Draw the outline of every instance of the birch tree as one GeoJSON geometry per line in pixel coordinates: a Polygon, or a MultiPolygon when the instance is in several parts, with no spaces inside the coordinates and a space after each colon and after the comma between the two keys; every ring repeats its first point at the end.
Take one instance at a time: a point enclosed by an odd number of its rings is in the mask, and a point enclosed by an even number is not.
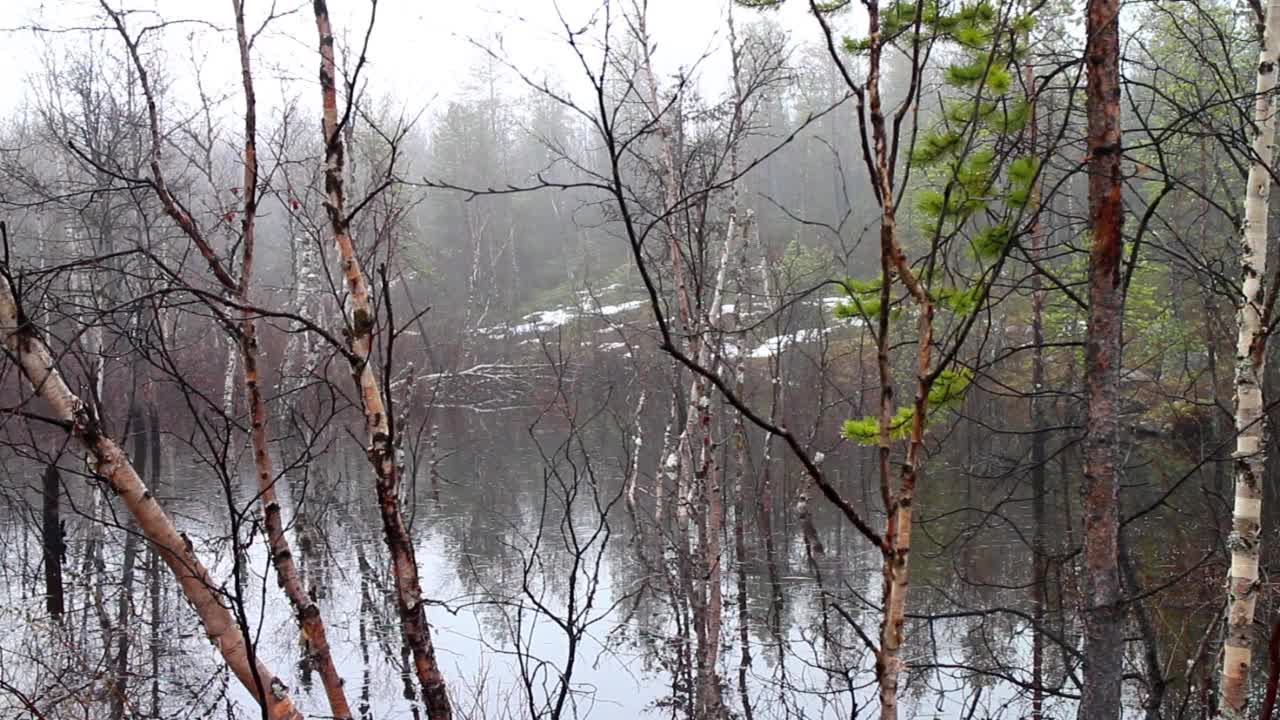
{"type": "Polygon", "coordinates": [[[386,543],[391,556],[395,603],[403,636],[412,654],[413,669],[419,683],[421,695],[430,720],[449,720],[453,713],[445,681],[437,661],[422,596],[415,550],[401,507],[401,472],[395,456],[395,427],[385,388],[374,373],[373,358],[376,313],[368,280],[356,254],[344,189],[345,144],[342,130],[351,119],[350,111],[338,116],[334,38],[326,0],[314,0],[314,10],[320,53],[319,75],[322,104],[322,128],[325,156],[325,205],[339,261],[339,270],[348,292],[347,307],[342,310],[346,354],[365,420],[366,454],[376,476],[377,499],[386,543]]]}
{"type": "Polygon", "coordinates": [[[1249,678],[1252,659],[1254,613],[1260,591],[1259,568],[1264,470],[1266,461],[1267,445],[1263,390],[1270,305],[1261,280],[1267,266],[1268,218],[1276,119],[1275,114],[1276,64],[1280,59],[1280,0],[1269,0],[1262,18],[1253,118],[1256,131],[1246,189],[1240,258],[1241,284],[1238,314],[1235,385],[1235,423],[1237,434],[1235,458],[1235,490],[1232,527],[1229,543],[1231,562],[1228,577],[1226,633],[1224,641],[1219,710],[1223,718],[1247,718],[1249,678]]]}
{"type": "Polygon", "coordinates": [[[135,70],[145,100],[150,136],[150,183],[163,209],[203,257],[214,279],[237,308],[235,318],[225,317],[226,334],[238,352],[238,363],[228,363],[224,399],[226,410],[231,411],[232,370],[238,364],[250,414],[250,430],[256,478],[271,559],[279,583],[288,598],[311,658],[318,666],[332,715],[340,720],[353,717],[331,653],[320,608],[305,589],[285,531],[283,510],[275,492],[276,476],[269,446],[267,409],[259,371],[261,357],[257,324],[250,303],[256,244],[256,232],[260,188],[257,149],[257,107],[251,62],[252,40],[247,30],[242,0],[231,0],[245,101],[240,224],[240,260],[237,278],[232,276],[199,223],[172,192],[162,169],[162,135],[158,108],[139,49],[138,37],[128,32],[123,15],[103,0],[101,4],[125,45],[135,70]]]}
{"type": "MultiPolygon", "coordinates": [[[[13,268],[0,266],[0,330],[6,349],[32,390],[52,409],[52,420],[87,450],[93,460],[94,470],[121,500],[140,530],[173,573],[185,597],[195,611],[207,635],[231,671],[263,709],[267,720],[303,720],[283,682],[257,657],[231,612],[222,603],[220,588],[194,550],[191,540],[178,530],[142,480],[119,445],[101,431],[95,413],[69,387],[58,370],[55,357],[25,313],[14,291],[13,268]]],[[[7,246],[7,233],[0,229],[7,246]]]]}

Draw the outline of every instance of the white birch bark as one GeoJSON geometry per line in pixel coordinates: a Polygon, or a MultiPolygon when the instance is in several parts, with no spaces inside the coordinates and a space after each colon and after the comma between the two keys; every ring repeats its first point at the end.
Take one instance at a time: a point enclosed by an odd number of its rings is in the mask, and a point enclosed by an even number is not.
{"type": "Polygon", "coordinates": [[[7,279],[0,276],[0,337],[31,387],[50,407],[52,417],[65,425],[69,433],[86,448],[93,460],[95,473],[106,481],[128,510],[136,523],[174,574],[186,598],[196,612],[207,635],[222,655],[227,665],[249,692],[265,706],[269,720],[301,720],[302,715],[294,708],[287,689],[259,659],[251,657],[248,644],[229,610],[220,603],[219,588],[195,553],[189,540],[180,533],[152,495],[119,446],[101,432],[94,417],[80,397],[73,393],[55,366],[53,355],[22,314],[7,279]]]}
{"type": "MultiPolygon", "coordinates": [[[[293,302],[294,312],[301,317],[313,322],[318,319],[318,313],[314,312],[313,306],[322,288],[319,257],[314,244],[305,238],[294,237],[294,274],[295,284],[293,302]]],[[[316,345],[311,336],[300,323],[292,323],[290,327],[291,334],[286,346],[283,380],[285,393],[296,390],[304,383],[304,379],[317,367],[319,359],[316,352],[316,345]]]]}
{"type": "Polygon", "coordinates": [[[229,333],[225,335],[224,342],[226,346],[226,357],[224,365],[223,400],[223,410],[225,415],[232,417],[235,411],[234,401],[235,396],[237,360],[240,350],[234,337],[229,333]]]}
{"type": "Polygon", "coordinates": [[[1235,388],[1237,437],[1233,526],[1229,542],[1232,555],[1228,579],[1228,606],[1222,668],[1220,714],[1227,718],[1245,718],[1252,656],[1254,611],[1259,591],[1259,562],[1261,531],[1262,482],[1266,456],[1266,435],[1263,390],[1267,338],[1264,325],[1264,290],[1261,279],[1267,264],[1267,224],[1276,123],[1274,95],[1276,87],[1276,64],[1280,56],[1280,0],[1269,0],[1257,71],[1254,123],[1258,130],[1252,146],[1254,156],[1247,182],[1241,252],[1242,303],[1239,309],[1235,388]]]}

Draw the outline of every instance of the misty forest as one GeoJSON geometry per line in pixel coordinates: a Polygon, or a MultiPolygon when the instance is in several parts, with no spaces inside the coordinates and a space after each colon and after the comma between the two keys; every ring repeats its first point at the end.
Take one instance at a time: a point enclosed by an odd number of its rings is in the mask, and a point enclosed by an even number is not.
{"type": "Polygon", "coordinates": [[[485,0],[485,5],[401,0],[15,0],[0,29],[8,53],[0,129],[0,719],[298,720],[931,718],[965,720],[1274,718],[1280,667],[1280,453],[1270,447],[1280,410],[1280,366],[1269,340],[1280,321],[1280,233],[1270,232],[1280,69],[1280,0],[485,0]],[[454,38],[464,64],[448,64],[430,37],[454,38]]]}

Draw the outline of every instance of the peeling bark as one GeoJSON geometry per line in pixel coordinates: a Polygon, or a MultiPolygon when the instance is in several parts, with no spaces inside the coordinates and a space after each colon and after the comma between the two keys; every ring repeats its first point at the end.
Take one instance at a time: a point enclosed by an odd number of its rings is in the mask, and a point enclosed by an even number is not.
{"type": "Polygon", "coordinates": [[[376,475],[376,489],[385,538],[391,557],[395,601],[404,640],[412,654],[412,664],[430,720],[448,720],[453,714],[443,674],[439,670],[421,593],[415,550],[405,522],[399,497],[401,480],[395,460],[393,435],[385,399],[371,365],[375,319],[369,284],[356,255],[346,208],[343,174],[345,151],[337,105],[334,41],[326,0],[313,0],[321,60],[319,74],[323,109],[322,124],[326,163],[325,174],[326,208],[348,296],[351,317],[344,317],[348,359],[365,418],[368,459],[376,475]]]}
{"type": "Polygon", "coordinates": [[[0,278],[0,330],[7,348],[19,365],[24,376],[34,390],[52,408],[52,414],[91,455],[95,471],[122,501],[142,532],[174,574],[186,598],[196,612],[207,635],[237,678],[266,711],[268,720],[301,720],[302,716],[294,706],[286,686],[258,659],[252,660],[246,640],[230,612],[220,602],[218,586],[195,553],[190,540],[180,533],[152,495],[119,446],[100,431],[96,418],[81,399],[72,392],[56,368],[52,354],[22,313],[7,277],[0,278]]]}
{"type": "Polygon", "coordinates": [[[1254,639],[1254,612],[1260,589],[1259,566],[1264,472],[1267,452],[1263,389],[1267,341],[1264,290],[1260,276],[1266,271],[1268,213],[1276,123],[1275,110],[1276,64],[1280,57],[1280,0],[1270,0],[1267,5],[1257,69],[1254,120],[1253,158],[1247,181],[1241,251],[1241,296],[1238,316],[1235,387],[1235,422],[1237,433],[1235,459],[1235,493],[1230,540],[1231,562],[1228,578],[1228,604],[1221,676],[1219,711],[1224,718],[1246,718],[1254,639]]]}

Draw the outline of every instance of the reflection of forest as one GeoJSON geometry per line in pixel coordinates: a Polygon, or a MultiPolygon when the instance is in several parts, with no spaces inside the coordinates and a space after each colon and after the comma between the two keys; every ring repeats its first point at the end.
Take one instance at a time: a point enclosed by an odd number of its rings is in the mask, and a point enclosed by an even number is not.
{"type": "MultiPolygon", "coordinates": [[[[911,688],[921,707],[966,702],[1020,707],[1030,692],[1029,665],[1033,642],[1031,514],[1025,479],[1026,433],[998,435],[983,430],[1005,415],[999,401],[975,395],[942,451],[930,457],[930,471],[942,479],[922,493],[910,628],[911,688]]],[[[761,504],[761,448],[753,448],[753,473],[735,491],[726,545],[725,660],[736,679],[745,624],[750,657],[749,693],[764,702],[790,703],[794,692],[846,709],[848,690],[869,683],[871,660],[851,624],[875,632],[879,573],[874,550],[852,532],[831,507],[803,499],[809,491],[784,459],[773,459],[774,493],[767,506],[761,504]],[[740,592],[745,598],[745,614],[738,611],[740,592]],[[760,528],[773,527],[769,543],[760,528]],[[733,542],[741,526],[741,548],[733,542]]],[[[419,486],[417,528],[435,538],[466,596],[482,604],[476,611],[494,642],[510,642],[510,619],[498,605],[520,601],[514,590],[528,571],[532,542],[540,537],[537,563],[552,605],[564,609],[573,550],[563,540],[560,513],[539,514],[547,489],[544,458],[566,437],[564,428],[536,425],[531,416],[478,422],[457,416],[444,421],[441,442],[451,453],[440,465],[440,499],[419,486]]],[[[1193,659],[1212,620],[1216,570],[1206,559],[1212,530],[1188,521],[1178,506],[1197,500],[1188,488],[1160,498],[1192,461],[1163,441],[1146,445],[1151,458],[1132,458],[1129,480],[1142,488],[1131,495],[1129,511],[1145,510],[1157,498],[1165,503],[1136,519],[1127,531],[1128,550],[1145,572],[1131,580],[1157,599],[1146,604],[1146,621],[1166,661],[1183,668],[1193,659]]],[[[645,668],[669,687],[662,703],[690,702],[679,651],[690,609],[671,573],[678,572],[674,551],[642,547],[637,543],[671,543],[669,526],[658,541],[652,527],[652,503],[643,505],[641,531],[619,502],[609,512],[608,601],[621,603],[605,625],[614,646],[642,653],[645,668]]],[[[1070,543],[1077,524],[1073,448],[1054,449],[1046,501],[1048,537],[1064,539],[1046,549],[1043,681],[1048,694],[1067,704],[1078,694],[1080,602],[1070,543]]],[[[583,428],[576,462],[592,461],[602,496],[613,500],[623,491],[626,452],[614,427],[604,422],[583,428]]],[[[855,496],[869,491],[856,479],[868,453],[851,447],[840,453],[842,487],[855,496]]],[[[585,529],[597,520],[592,503],[580,497],[568,517],[585,529]]],[[[641,482],[652,483],[657,461],[645,457],[641,482]]],[[[644,421],[658,433],[665,418],[655,410],[644,421]]],[[[620,417],[628,411],[619,393],[615,411],[620,417]]],[[[1198,682],[1195,675],[1171,678],[1171,683],[1198,682]]],[[[797,406],[813,406],[797,393],[797,406]]]]}
{"type": "Polygon", "coordinates": [[[524,3],[508,17],[506,2],[452,3],[496,42],[468,35],[478,61],[466,78],[446,78],[420,58],[447,15],[392,2],[332,25],[325,1],[288,9],[235,2],[205,19],[165,17],[143,0],[100,0],[76,23],[13,22],[6,39],[39,38],[26,90],[0,123],[0,625],[0,718],[116,720],[263,715],[264,720],[664,717],[679,720],[854,718],[1165,720],[1244,715],[1280,686],[1280,631],[1273,583],[1280,464],[1259,414],[1280,416],[1278,364],[1267,365],[1280,277],[1266,258],[1280,1],[1147,3],[1068,3],[725,0],[634,2],[524,3]],[[386,93],[387,68],[457,85],[429,109],[386,93]],[[421,33],[382,43],[387,13],[421,33]],[[672,26],[697,37],[704,55],[684,59],[672,26]]]}
{"type": "MultiPolygon", "coordinates": [[[[580,377],[572,394],[581,401],[574,415],[530,409],[483,416],[438,409],[424,424],[438,429],[410,463],[411,525],[421,556],[440,651],[462,676],[486,676],[469,697],[476,706],[511,701],[522,675],[563,666],[566,632],[578,633],[585,658],[570,693],[579,702],[635,711],[664,708],[687,712],[693,703],[688,583],[681,582],[671,511],[655,526],[652,488],[661,468],[653,450],[640,458],[637,507],[629,511],[624,501],[631,448],[625,426],[636,389],[620,376],[580,377]],[[516,660],[521,652],[549,664],[539,671],[516,660]]],[[[1023,712],[1033,687],[1029,663],[1039,642],[1046,707],[1068,708],[1078,694],[1081,620],[1073,541],[1078,532],[1077,449],[1051,432],[1045,503],[1044,604],[1040,617],[1034,608],[1034,521],[1026,478],[1030,435],[1021,431],[1017,404],[975,392],[947,425],[948,440],[928,460],[932,481],[920,495],[907,654],[911,674],[905,693],[918,708],[953,716],[978,706],[992,716],[1023,712]]],[[[786,455],[765,461],[763,446],[749,443],[746,472],[734,476],[725,531],[723,659],[727,691],[767,717],[845,714],[872,701],[873,660],[858,633],[873,634],[878,621],[879,565],[877,554],[828,504],[818,502],[786,455]]],[[[374,511],[367,501],[358,455],[330,450],[311,463],[290,463],[284,486],[305,581],[336,627],[341,668],[359,684],[365,708],[412,708],[399,677],[405,668],[374,511]]],[[[1126,553],[1142,571],[1128,579],[1145,599],[1131,663],[1138,673],[1148,642],[1172,668],[1170,701],[1203,682],[1205,638],[1217,616],[1215,528],[1187,511],[1201,501],[1199,485],[1177,481],[1196,468],[1184,442],[1164,438],[1135,445],[1128,472],[1126,553]]],[[[114,582],[87,588],[90,577],[115,577],[123,561],[119,544],[103,540],[125,530],[89,521],[95,494],[83,483],[69,493],[78,517],[69,521],[69,541],[99,565],[72,572],[68,582],[89,592],[71,612],[74,631],[87,638],[111,631],[102,611],[119,595],[114,582]]],[[[163,492],[190,534],[229,575],[232,559],[218,524],[222,493],[203,461],[166,441],[163,492]]],[[[31,599],[22,594],[39,566],[20,537],[34,526],[14,516],[5,545],[9,626],[22,623],[31,599]]],[[[144,622],[135,626],[139,648],[156,643],[159,657],[195,641],[169,624],[181,621],[178,600],[161,582],[135,612],[162,620],[157,634],[144,622]]],[[[316,698],[312,668],[300,657],[280,599],[269,595],[260,652],[288,660],[298,683],[316,698]]],[[[216,666],[196,663],[180,674],[164,673],[160,695],[245,702],[216,666]]],[[[847,443],[834,446],[826,461],[843,492],[865,498],[872,454],[847,443]]],[[[249,545],[246,586],[261,587],[262,548],[249,545]]],[[[647,437],[660,435],[667,408],[652,407],[640,419],[647,437]]],[[[44,652],[37,626],[30,626],[28,652],[44,652]]],[[[815,407],[796,382],[792,407],[815,407]]],[[[246,483],[235,487],[235,502],[253,499],[246,483]]],[[[140,562],[142,583],[155,583],[147,560],[140,562]]],[[[285,442],[284,459],[304,448],[285,442]]]]}

